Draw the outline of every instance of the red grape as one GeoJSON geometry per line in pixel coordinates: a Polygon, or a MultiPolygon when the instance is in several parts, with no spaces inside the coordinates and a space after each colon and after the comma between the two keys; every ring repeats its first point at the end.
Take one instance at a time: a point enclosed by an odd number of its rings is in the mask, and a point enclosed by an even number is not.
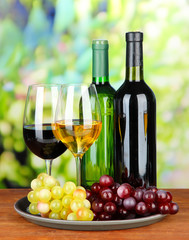
{"type": "Polygon", "coordinates": [[[90,200],[89,199],[91,198],[92,194],[91,190],[87,189],[86,190],[86,199],[90,200]]]}
{"type": "Polygon", "coordinates": [[[108,202],[113,200],[114,196],[112,190],[108,188],[104,188],[106,189],[102,189],[100,193],[101,199],[104,201],[108,202]]]}
{"type": "Polygon", "coordinates": [[[155,201],[156,195],[153,191],[149,190],[148,190],[144,192],[143,197],[144,202],[149,203],[151,203],[155,201]]]}
{"type": "Polygon", "coordinates": [[[147,211],[147,213],[141,215],[142,217],[146,217],[151,215],[151,213],[147,211]]]}
{"type": "Polygon", "coordinates": [[[113,185],[114,184],[114,180],[111,176],[107,175],[104,175],[100,177],[99,182],[100,186],[105,187],[109,187],[113,185]]]}
{"type": "Polygon", "coordinates": [[[101,187],[99,183],[94,183],[91,187],[91,191],[94,193],[98,194],[101,189],[101,187]]]}
{"type": "Polygon", "coordinates": [[[143,190],[139,188],[137,188],[132,194],[132,195],[136,200],[138,202],[142,201],[143,197],[143,190]]]}
{"type": "Polygon", "coordinates": [[[156,200],[158,203],[162,203],[166,202],[167,198],[167,192],[163,190],[158,190],[156,193],[156,200]]]}
{"type": "Polygon", "coordinates": [[[119,188],[120,184],[118,183],[114,183],[112,187],[111,186],[111,190],[112,190],[114,194],[117,194],[117,189],[119,188]]]}
{"type": "Polygon", "coordinates": [[[150,190],[155,193],[159,190],[154,186],[150,186],[146,189],[149,190],[150,190]]]}
{"type": "Polygon", "coordinates": [[[97,213],[102,212],[104,207],[104,204],[102,200],[101,199],[97,199],[93,201],[92,204],[92,210],[97,213]]]}
{"type": "Polygon", "coordinates": [[[117,210],[118,214],[123,218],[124,218],[128,215],[128,211],[123,207],[119,207],[117,210]]]}
{"type": "Polygon", "coordinates": [[[129,212],[125,218],[126,219],[134,219],[136,217],[136,213],[132,212],[129,212]]]}
{"type": "Polygon", "coordinates": [[[93,221],[97,221],[98,219],[98,214],[97,213],[93,211],[93,215],[94,215],[93,221]]]}
{"type": "Polygon", "coordinates": [[[171,193],[167,191],[167,197],[166,202],[168,202],[168,203],[172,201],[172,194],[171,193]]]}
{"type": "Polygon", "coordinates": [[[158,209],[159,213],[164,214],[169,214],[170,212],[170,207],[169,203],[161,203],[158,205],[158,209]]]}
{"type": "Polygon", "coordinates": [[[172,194],[163,190],[159,190],[154,186],[149,186],[146,190],[145,186],[141,186],[135,189],[133,186],[136,179],[131,179],[132,185],[127,182],[120,185],[119,183],[115,182],[113,178],[107,175],[102,175],[98,183],[94,183],[91,188],[91,190],[87,189],[86,192],[87,198],[91,203],[91,208],[94,214],[94,221],[100,220],[123,219],[131,219],[141,217],[145,217],[150,215],[159,213],[162,214],[175,214],[179,211],[179,207],[176,203],[172,202],[172,194]]]}
{"type": "Polygon", "coordinates": [[[156,213],[157,211],[157,204],[153,202],[151,203],[147,203],[147,206],[149,213],[156,213]]]}
{"type": "Polygon", "coordinates": [[[121,206],[123,201],[118,195],[114,195],[114,202],[115,202],[117,206],[121,206]]]}
{"type": "Polygon", "coordinates": [[[99,199],[99,198],[96,194],[92,194],[92,195],[89,199],[89,200],[91,203],[95,200],[99,199]]]}
{"type": "Polygon", "coordinates": [[[99,219],[99,220],[106,221],[107,220],[111,220],[112,218],[112,216],[106,212],[102,212],[101,214],[100,212],[99,219]]]}
{"type": "Polygon", "coordinates": [[[123,184],[118,188],[117,193],[118,196],[123,199],[129,197],[132,191],[132,188],[130,184],[126,183],[123,184]]]}
{"type": "Polygon", "coordinates": [[[104,211],[108,213],[109,214],[114,214],[115,213],[117,209],[115,204],[112,202],[107,202],[104,206],[104,211]]]}
{"type": "Polygon", "coordinates": [[[140,215],[146,214],[148,211],[147,206],[144,202],[140,202],[136,204],[135,209],[136,213],[140,215]]]}
{"type": "MultiPolygon", "coordinates": [[[[102,187],[104,188],[101,188],[99,192],[99,196],[101,196],[101,192],[108,189],[112,191],[110,188],[106,187],[102,187]]],[[[114,192],[112,192],[112,193],[113,193],[114,192]]]]}
{"type": "Polygon", "coordinates": [[[134,209],[136,205],[136,201],[135,198],[131,197],[129,197],[123,200],[123,205],[126,210],[133,210],[134,209]]]}
{"type": "Polygon", "coordinates": [[[135,189],[141,189],[143,192],[147,190],[146,189],[144,186],[140,186],[135,189]]]}
{"type": "Polygon", "coordinates": [[[170,209],[170,214],[175,214],[179,211],[179,207],[177,203],[173,202],[171,203],[169,203],[170,209]]]}

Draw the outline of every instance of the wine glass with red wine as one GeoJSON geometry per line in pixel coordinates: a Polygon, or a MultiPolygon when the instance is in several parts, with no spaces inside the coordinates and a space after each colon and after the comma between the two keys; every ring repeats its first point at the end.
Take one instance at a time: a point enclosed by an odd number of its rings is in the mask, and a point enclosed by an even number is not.
{"type": "Polygon", "coordinates": [[[54,131],[55,127],[54,121],[57,102],[58,98],[58,94],[60,90],[60,85],[56,84],[35,84],[29,86],[26,99],[24,116],[23,125],[23,134],[25,142],[30,151],[42,159],[44,159],[46,163],[46,170],[47,174],[51,175],[52,161],[63,153],[67,150],[66,146],[62,143],[54,131]]]}

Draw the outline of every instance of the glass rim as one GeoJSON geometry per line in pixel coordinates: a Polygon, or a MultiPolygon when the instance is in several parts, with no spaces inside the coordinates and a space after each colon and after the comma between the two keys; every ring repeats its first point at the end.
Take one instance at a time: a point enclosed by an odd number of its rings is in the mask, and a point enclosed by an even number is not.
{"type": "Polygon", "coordinates": [[[32,84],[28,85],[28,88],[35,87],[43,87],[47,86],[48,87],[55,86],[55,87],[57,86],[62,87],[77,86],[89,86],[87,87],[92,86],[94,86],[96,89],[95,84],[91,83],[34,83],[36,84],[32,84]]]}
{"type": "Polygon", "coordinates": [[[60,84],[62,88],[63,87],[76,86],[88,86],[86,87],[92,86],[96,88],[95,84],[91,83],[69,83],[67,84],[60,84]]]}
{"type": "Polygon", "coordinates": [[[51,87],[55,86],[54,87],[63,85],[59,83],[35,83],[37,84],[32,84],[28,85],[28,88],[35,87],[50,87],[53,86],[51,87]]]}

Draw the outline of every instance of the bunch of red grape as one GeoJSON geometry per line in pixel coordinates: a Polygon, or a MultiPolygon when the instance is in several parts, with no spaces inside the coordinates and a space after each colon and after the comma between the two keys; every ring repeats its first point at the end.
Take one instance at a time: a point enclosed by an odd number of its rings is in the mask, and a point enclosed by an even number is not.
{"type": "Polygon", "coordinates": [[[87,195],[87,199],[91,202],[91,208],[94,214],[94,220],[106,220],[127,219],[131,219],[135,218],[148,216],[154,214],[176,214],[179,209],[178,204],[172,201],[172,197],[171,193],[163,190],[158,190],[155,186],[151,186],[147,188],[141,187],[134,189],[130,184],[126,183],[120,185],[119,183],[115,183],[113,177],[106,175],[102,175],[99,180],[99,183],[94,183],[89,191],[89,189],[86,190],[87,195]]]}

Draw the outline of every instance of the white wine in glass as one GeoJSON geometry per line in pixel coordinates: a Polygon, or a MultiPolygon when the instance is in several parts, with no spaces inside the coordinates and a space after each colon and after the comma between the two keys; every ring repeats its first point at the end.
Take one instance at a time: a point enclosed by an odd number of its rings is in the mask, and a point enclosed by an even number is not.
{"type": "Polygon", "coordinates": [[[100,107],[96,90],[95,86],[93,84],[89,85],[81,84],[76,84],[74,85],[62,85],[60,92],[56,111],[55,120],[55,130],[58,137],[67,147],[71,151],[74,156],[76,160],[77,181],[77,185],[81,185],[81,164],[82,158],[84,154],[95,141],[96,141],[100,134],[102,126],[101,118],[101,114],[100,107]]]}

